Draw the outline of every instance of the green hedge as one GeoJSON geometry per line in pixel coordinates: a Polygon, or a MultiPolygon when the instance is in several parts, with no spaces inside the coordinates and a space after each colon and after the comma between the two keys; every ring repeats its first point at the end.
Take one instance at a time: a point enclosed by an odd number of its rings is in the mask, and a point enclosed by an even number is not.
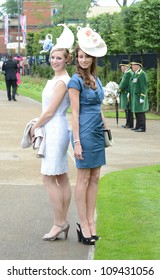
{"type": "Polygon", "coordinates": [[[156,111],[157,103],[156,91],[157,87],[157,70],[155,69],[151,69],[147,71],[146,71],[148,78],[148,94],[150,109],[151,112],[155,112],[156,111]]]}
{"type": "MultiPolygon", "coordinates": [[[[156,69],[151,69],[146,71],[148,78],[148,87],[149,85],[148,91],[149,101],[150,107],[150,111],[155,113],[157,104],[156,93],[157,82],[156,69]]],[[[98,66],[97,69],[97,74],[101,80],[104,87],[109,81],[114,81],[118,83],[119,83],[121,74],[121,72],[120,70],[116,71],[110,70],[107,71],[107,78],[104,76],[106,76],[104,67],[98,66]]],[[[52,78],[53,74],[53,69],[52,71],[51,67],[46,64],[42,64],[40,65],[34,65],[32,69],[32,76],[37,77],[42,77],[48,79],[52,78]]],[[[72,76],[75,71],[75,66],[73,65],[69,65],[71,66],[67,66],[67,70],[70,76],[72,76]]]]}

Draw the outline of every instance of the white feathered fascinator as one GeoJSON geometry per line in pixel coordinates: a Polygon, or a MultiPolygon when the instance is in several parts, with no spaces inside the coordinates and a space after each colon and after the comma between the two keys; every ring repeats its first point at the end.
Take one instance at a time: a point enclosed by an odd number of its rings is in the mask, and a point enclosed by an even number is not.
{"type": "Polygon", "coordinates": [[[52,47],[51,52],[56,49],[62,48],[67,49],[72,49],[72,47],[74,43],[74,35],[72,31],[64,24],[58,24],[58,26],[63,26],[64,28],[62,33],[59,38],[56,39],[56,44],[52,47]]]}

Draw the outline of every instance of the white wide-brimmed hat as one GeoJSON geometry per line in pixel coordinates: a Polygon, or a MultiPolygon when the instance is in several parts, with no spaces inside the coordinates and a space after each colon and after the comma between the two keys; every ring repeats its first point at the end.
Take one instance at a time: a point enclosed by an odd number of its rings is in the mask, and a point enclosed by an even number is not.
{"type": "Polygon", "coordinates": [[[83,28],[79,26],[78,25],[77,30],[78,30],[77,35],[79,47],[80,47],[82,51],[83,51],[87,54],[94,57],[100,57],[104,56],[107,52],[107,47],[104,41],[99,34],[91,29],[92,28],[86,27],[83,28]]]}
{"type": "Polygon", "coordinates": [[[62,33],[59,38],[56,39],[56,44],[52,47],[51,52],[56,49],[62,48],[65,49],[72,49],[72,47],[74,43],[74,35],[72,31],[64,24],[58,24],[58,26],[63,26],[64,28],[62,33]]]}

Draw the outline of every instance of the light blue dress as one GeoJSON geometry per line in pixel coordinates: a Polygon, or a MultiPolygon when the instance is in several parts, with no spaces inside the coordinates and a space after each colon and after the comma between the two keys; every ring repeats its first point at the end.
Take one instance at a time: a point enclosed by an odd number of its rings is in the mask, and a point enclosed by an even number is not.
{"type": "MultiPolygon", "coordinates": [[[[42,160],[41,167],[41,173],[44,175],[59,175],[68,172],[68,158],[67,153],[70,140],[70,132],[66,116],[66,113],[69,106],[69,95],[67,90],[65,95],[56,111],[51,119],[44,125],[46,145],[45,146],[45,156],[42,160]]],[[[54,80],[48,80],[46,85],[42,93],[42,112],[46,111],[51,101],[52,95],[56,95],[58,93],[54,89],[57,82],[62,80],[66,86],[66,88],[70,78],[67,74],[54,80]]]]}
{"type": "MultiPolygon", "coordinates": [[[[97,89],[95,90],[91,88],[86,88],[82,79],[78,74],[74,74],[71,79],[68,85],[68,88],[74,88],[80,91],[80,101],[79,124],[79,134],[82,147],[82,155],[84,159],[80,160],[76,159],[76,168],[94,168],[102,166],[106,163],[105,156],[105,152],[104,135],[103,130],[104,126],[101,114],[101,104],[104,97],[104,93],[102,85],[97,77],[96,80],[97,89]]],[[[73,142],[73,133],[72,135],[72,144],[73,142]]]]}

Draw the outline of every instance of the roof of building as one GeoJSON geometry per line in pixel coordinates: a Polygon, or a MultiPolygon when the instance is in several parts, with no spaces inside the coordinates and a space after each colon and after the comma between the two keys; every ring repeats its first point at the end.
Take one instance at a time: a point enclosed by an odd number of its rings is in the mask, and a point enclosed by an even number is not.
{"type": "Polygon", "coordinates": [[[118,7],[114,6],[94,6],[92,7],[88,10],[87,15],[88,19],[90,17],[95,17],[101,14],[108,13],[113,14],[115,12],[120,12],[121,8],[117,6],[118,7]]]}

